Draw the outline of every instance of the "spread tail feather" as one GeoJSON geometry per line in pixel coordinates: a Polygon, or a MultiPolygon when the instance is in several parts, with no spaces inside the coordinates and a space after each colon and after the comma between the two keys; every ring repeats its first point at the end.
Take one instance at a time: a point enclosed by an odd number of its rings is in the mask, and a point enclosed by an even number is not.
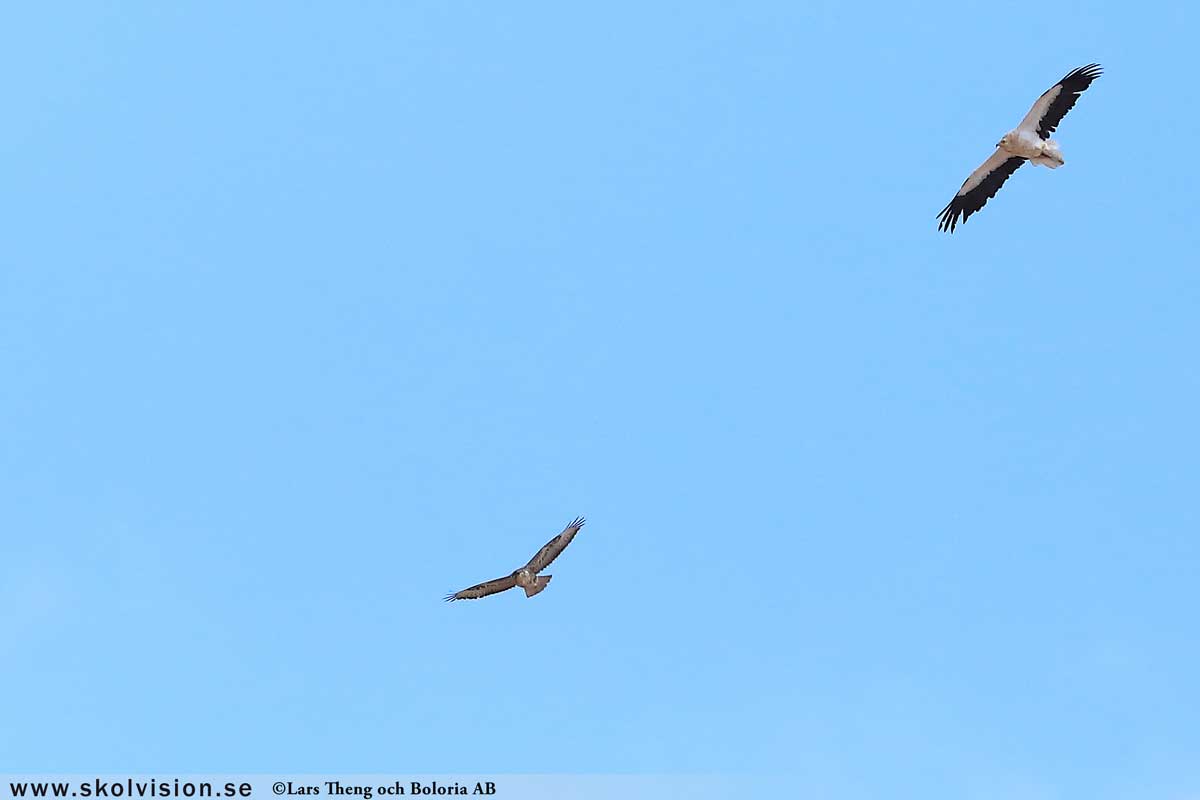
{"type": "Polygon", "coordinates": [[[538,576],[535,580],[533,585],[525,587],[526,596],[531,597],[543,591],[552,578],[552,575],[547,575],[543,576],[538,576]]]}
{"type": "Polygon", "coordinates": [[[1031,159],[1031,163],[1038,165],[1045,166],[1051,169],[1056,169],[1064,164],[1064,160],[1060,157],[1056,159],[1044,156],[1040,156],[1031,159]]]}

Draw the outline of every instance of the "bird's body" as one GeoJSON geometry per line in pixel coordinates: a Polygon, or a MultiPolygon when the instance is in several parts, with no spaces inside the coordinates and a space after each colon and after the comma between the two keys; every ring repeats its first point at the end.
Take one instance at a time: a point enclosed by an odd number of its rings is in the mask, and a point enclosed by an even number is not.
{"type": "Polygon", "coordinates": [[[513,573],[515,585],[525,590],[526,596],[531,597],[543,590],[553,577],[549,575],[539,577],[536,573],[527,568],[521,568],[513,573]]]}
{"type": "Polygon", "coordinates": [[[1056,141],[1049,139],[1042,139],[1031,131],[1017,128],[1007,134],[999,141],[998,147],[1011,155],[1025,158],[1036,164],[1056,168],[1064,163],[1059,145],[1056,141]]]}
{"type": "Polygon", "coordinates": [[[991,199],[1011,174],[1025,162],[1056,169],[1065,163],[1059,143],[1050,138],[1065,114],[1072,108],[1079,96],[1103,72],[1096,63],[1072,71],[1040,96],[1018,127],[1003,136],[997,144],[995,152],[967,178],[954,198],[939,214],[939,230],[953,232],[957,224],[965,221],[991,199]]]}
{"type": "Polygon", "coordinates": [[[574,520],[559,534],[542,547],[526,565],[516,570],[506,577],[485,582],[446,596],[445,600],[450,601],[468,599],[477,599],[516,587],[524,589],[526,596],[531,597],[543,591],[551,580],[552,575],[537,575],[544,569],[569,545],[578,531],[586,522],[580,517],[574,520]]]}

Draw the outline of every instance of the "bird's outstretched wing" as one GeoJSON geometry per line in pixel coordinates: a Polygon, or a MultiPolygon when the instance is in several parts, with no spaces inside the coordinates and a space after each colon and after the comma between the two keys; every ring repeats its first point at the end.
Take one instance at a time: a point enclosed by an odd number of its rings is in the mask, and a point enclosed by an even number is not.
{"type": "Polygon", "coordinates": [[[961,217],[963,224],[974,213],[980,210],[997,192],[1010,175],[1027,160],[1022,157],[1014,156],[998,147],[991,156],[966,179],[959,191],[945,208],[938,215],[940,219],[939,230],[953,232],[961,217]]]}
{"type": "Polygon", "coordinates": [[[1043,140],[1049,138],[1066,114],[1074,105],[1079,97],[1103,71],[1099,64],[1090,64],[1072,71],[1040,96],[1017,128],[1035,132],[1043,140]]]}
{"type": "Polygon", "coordinates": [[[584,517],[579,517],[574,520],[559,534],[552,539],[538,551],[525,567],[536,573],[546,568],[571,542],[578,531],[585,523],[584,517]]]}
{"type": "Polygon", "coordinates": [[[516,584],[516,576],[511,575],[482,583],[448,595],[444,598],[447,602],[451,601],[469,599],[477,599],[513,588],[516,584]]]}

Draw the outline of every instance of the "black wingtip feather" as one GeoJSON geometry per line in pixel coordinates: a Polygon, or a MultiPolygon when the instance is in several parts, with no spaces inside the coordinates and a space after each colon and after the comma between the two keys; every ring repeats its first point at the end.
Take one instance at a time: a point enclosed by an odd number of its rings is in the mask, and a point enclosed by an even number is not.
{"type": "Polygon", "coordinates": [[[1065,89],[1076,93],[1084,91],[1092,82],[1103,74],[1103,68],[1098,64],[1094,63],[1071,70],[1059,83],[1063,85],[1065,89]]]}
{"type": "Polygon", "coordinates": [[[960,222],[965,224],[969,217],[980,210],[999,190],[1004,183],[1027,159],[1019,157],[1011,157],[988,173],[975,188],[963,194],[957,194],[938,216],[941,220],[938,231],[952,233],[960,222]]]}
{"type": "Polygon", "coordinates": [[[1037,132],[1042,139],[1048,139],[1055,131],[1065,115],[1072,109],[1079,97],[1103,71],[1099,64],[1093,63],[1071,71],[1056,84],[1062,88],[1059,94],[1050,104],[1038,125],[1037,132]]]}

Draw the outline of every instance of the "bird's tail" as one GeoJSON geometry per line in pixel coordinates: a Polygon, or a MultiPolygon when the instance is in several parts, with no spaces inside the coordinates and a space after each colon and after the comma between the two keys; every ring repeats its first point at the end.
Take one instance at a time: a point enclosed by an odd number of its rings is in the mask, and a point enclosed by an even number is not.
{"type": "Polygon", "coordinates": [[[1065,163],[1060,145],[1055,140],[1046,140],[1042,154],[1047,157],[1051,163],[1046,164],[1052,169],[1055,169],[1065,163]]]}
{"type": "Polygon", "coordinates": [[[531,597],[543,591],[552,578],[552,575],[545,575],[536,577],[533,585],[525,587],[526,596],[531,597]]]}

